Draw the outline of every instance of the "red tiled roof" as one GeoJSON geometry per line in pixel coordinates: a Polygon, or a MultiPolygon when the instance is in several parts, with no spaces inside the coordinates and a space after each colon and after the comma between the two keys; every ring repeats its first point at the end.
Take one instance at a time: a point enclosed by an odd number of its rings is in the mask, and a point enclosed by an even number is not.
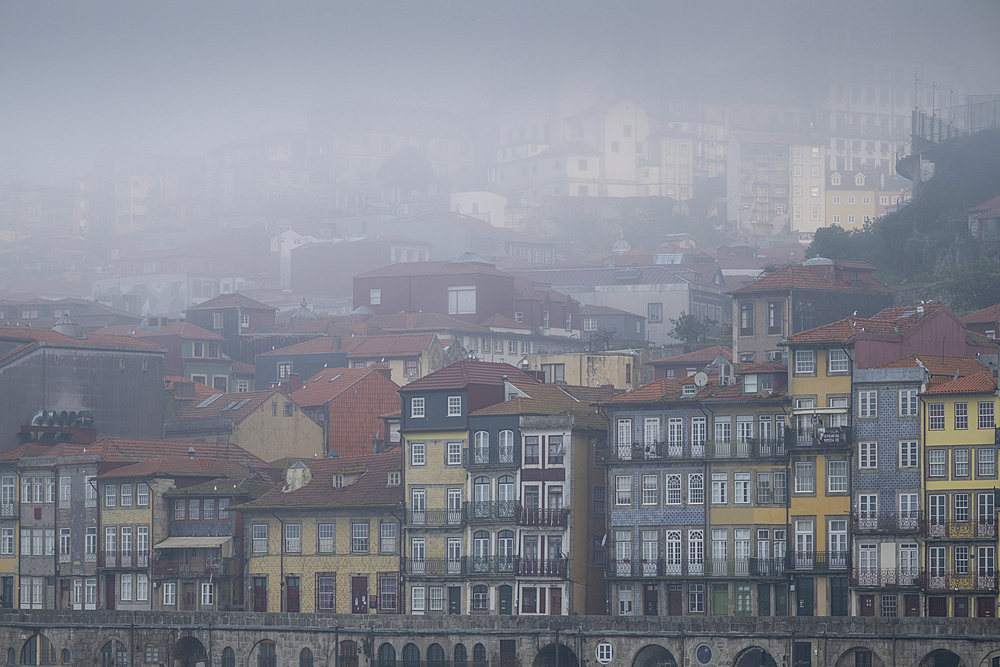
{"type": "Polygon", "coordinates": [[[494,314],[480,325],[484,327],[495,327],[500,328],[526,330],[531,331],[531,327],[523,323],[501,314],[494,314]]]}
{"type": "Polygon", "coordinates": [[[302,386],[290,395],[299,405],[305,407],[313,407],[325,404],[359,382],[372,373],[382,373],[379,369],[375,366],[362,369],[326,368],[304,382],[302,386]]]}
{"type": "Polygon", "coordinates": [[[749,394],[744,393],[742,382],[718,388],[703,399],[709,402],[718,402],[722,403],[735,402],[777,403],[787,400],[787,383],[782,383],[772,391],[749,394]]]}
{"type": "Polygon", "coordinates": [[[188,322],[173,322],[154,331],[140,329],[133,325],[117,325],[104,327],[96,331],[97,334],[108,334],[128,336],[133,336],[144,339],[176,335],[186,339],[220,341],[224,340],[221,335],[204,329],[188,322]]]}
{"type": "Polygon", "coordinates": [[[104,334],[95,332],[85,334],[86,339],[78,339],[66,336],[50,329],[35,329],[28,327],[0,327],[0,339],[7,340],[23,341],[27,344],[38,343],[71,347],[83,346],[90,347],[121,348],[142,348],[148,351],[164,351],[161,345],[132,336],[122,335],[104,334]]]}
{"type": "Polygon", "coordinates": [[[360,358],[383,357],[396,358],[410,356],[417,356],[429,350],[435,337],[434,333],[415,333],[413,334],[389,334],[377,336],[367,336],[359,338],[348,354],[349,358],[360,358]]]}
{"type": "Polygon", "coordinates": [[[477,325],[465,322],[449,316],[437,313],[411,313],[405,313],[374,315],[369,317],[365,320],[366,324],[373,325],[386,332],[415,332],[419,331],[428,332],[455,331],[483,333],[488,333],[489,330],[477,325]]]}
{"type": "Polygon", "coordinates": [[[193,306],[189,306],[186,310],[196,310],[220,308],[235,307],[243,309],[275,311],[278,309],[250,298],[237,292],[234,293],[222,294],[209,300],[193,306]]]}
{"type": "Polygon", "coordinates": [[[266,352],[262,353],[257,356],[279,355],[279,356],[299,354],[325,354],[340,351],[341,343],[338,339],[325,336],[321,336],[316,338],[266,352]]]}
{"type": "Polygon", "coordinates": [[[474,262],[432,261],[434,262],[400,262],[354,276],[354,278],[389,277],[439,275],[485,274],[503,276],[511,275],[497,269],[492,263],[474,262]]]}
{"type": "Polygon", "coordinates": [[[687,363],[696,363],[700,362],[709,363],[713,361],[721,355],[731,362],[732,360],[732,351],[730,347],[718,345],[701,350],[666,358],[657,359],[648,362],[653,365],[664,364],[687,363]]]}
{"type": "Polygon", "coordinates": [[[520,396],[475,411],[469,416],[488,415],[554,415],[567,414],[574,415],[577,427],[602,429],[606,427],[606,419],[591,405],[612,395],[608,390],[601,388],[518,382],[513,382],[514,386],[529,396],[525,397],[520,396]]]}
{"type": "Polygon", "coordinates": [[[1000,322],[1000,303],[979,310],[969,314],[961,318],[961,322],[966,325],[981,323],[987,323],[991,324],[1000,322]]]}
{"type": "Polygon", "coordinates": [[[228,459],[179,456],[159,456],[143,461],[125,465],[104,472],[99,477],[106,478],[192,477],[203,478],[219,478],[224,477],[241,479],[253,475],[253,470],[234,459],[228,459]]]}
{"type": "Polygon", "coordinates": [[[0,453],[0,460],[16,460],[22,457],[35,457],[42,456],[50,449],[54,446],[52,443],[28,442],[17,447],[0,453]]]}
{"type": "Polygon", "coordinates": [[[969,209],[969,213],[975,215],[976,219],[981,220],[996,218],[1000,218],[1000,196],[998,196],[969,209]]]}
{"type": "Polygon", "coordinates": [[[987,368],[976,359],[970,358],[915,353],[881,365],[876,368],[910,368],[924,366],[931,376],[944,377],[953,377],[956,369],[959,373],[959,377],[981,373],[987,368]]]}
{"type": "Polygon", "coordinates": [[[788,337],[786,342],[790,344],[834,342],[845,343],[852,341],[857,333],[863,331],[882,334],[893,334],[895,331],[892,323],[887,321],[880,321],[850,316],[839,321],[794,334],[788,337]]]}
{"type": "Polygon", "coordinates": [[[190,401],[194,400],[199,403],[210,396],[224,393],[220,391],[198,382],[195,382],[186,378],[178,376],[165,376],[165,389],[175,389],[175,383],[180,382],[189,382],[193,384],[194,388],[194,397],[190,398],[178,398],[175,395],[175,400],[190,401]]]}
{"type": "MultiPolygon", "coordinates": [[[[763,292],[796,290],[822,290],[855,291],[850,285],[845,283],[835,283],[823,278],[817,273],[805,267],[796,265],[786,265],[769,274],[765,275],[749,285],[730,292],[730,294],[739,295],[763,292]]],[[[890,290],[879,282],[875,281],[863,283],[864,291],[881,292],[890,292],[890,290]]]]}
{"type": "Polygon", "coordinates": [[[244,362],[237,361],[233,361],[231,367],[233,373],[239,375],[255,375],[255,366],[244,362]]]}
{"type": "Polygon", "coordinates": [[[188,448],[194,447],[196,460],[202,458],[211,460],[230,459],[257,469],[271,470],[271,465],[242,448],[232,444],[180,442],[130,439],[124,438],[103,438],[89,445],[63,444],[55,445],[41,456],[48,457],[85,455],[87,456],[99,456],[103,462],[143,462],[160,456],[173,457],[188,457],[188,448]]]}
{"type": "Polygon", "coordinates": [[[407,391],[445,389],[466,387],[470,384],[502,384],[504,376],[510,381],[518,381],[535,382],[534,378],[518,368],[509,364],[479,361],[461,360],[403,386],[399,391],[407,391]]]}
{"type": "Polygon", "coordinates": [[[871,319],[877,321],[891,322],[894,326],[898,328],[900,334],[905,334],[922,320],[936,311],[946,307],[940,304],[923,305],[924,313],[922,317],[918,315],[917,306],[892,307],[886,308],[874,315],[871,319]]]}
{"type": "Polygon", "coordinates": [[[755,373],[780,373],[787,372],[787,366],[779,362],[762,362],[758,363],[741,363],[737,365],[738,374],[755,373]]]}
{"type": "Polygon", "coordinates": [[[674,379],[658,379],[630,391],[597,401],[602,405],[611,405],[655,402],[679,397],[682,390],[682,383],[674,379]]]}
{"type": "Polygon", "coordinates": [[[247,417],[276,394],[280,394],[283,399],[288,399],[278,388],[260,391],[237,393],[230,393],[222,395],[204,407],[199,407],[205,402],[197,403],[192,401],[178,406],[175,419],[197,419],[209,417],[230,417],[234,423],[238,423],[247,417]]]}
{"type": "Polygon", "coordinates": [[[933,386],[927,389],[922,395],[984,394],[991,394],[997,390],[997,381],[989,371],[985,371],[933,386]]]}
{"type": "Polygon", "coordinates": [[[403,484],[389,485],[389,472],[399,472],[401,477],[403,460],[401,449],[396,448],[384,453],[361,457],[334,457],[310,462],[308,467],[312,477],[308,483],[293,491],[272,490],[255,500],[232,509],[247,511],[271,509],[325,509],[343,507],[394,507],[403,502],[403,484]],[[339,488],[334,487],[334,477],[338,473],[348,478],[357,476],[353,481],[339,488]]]}

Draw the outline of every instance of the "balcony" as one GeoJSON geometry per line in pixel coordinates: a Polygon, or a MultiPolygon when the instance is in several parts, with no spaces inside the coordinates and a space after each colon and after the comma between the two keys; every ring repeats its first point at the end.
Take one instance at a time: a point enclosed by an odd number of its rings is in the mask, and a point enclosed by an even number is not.
{"type": "Polygon", "coordinates": [[[684,442],[667,442],[633,443],[629,445],[610,445],[596,451],[596,463],[607,463],[631,461],[658,461],[684,459],[695,459],[699,460],[752,459],[783,457],[788,453],[783,440],[775,439],[746,438],[737,440],[684,442]]]}
{"type": "Polygon", "coordinates": [[[225,574],[224,559],[219,558],[217,559],[209,559],[201,561],[192,561],[188,562],[176,560],[169,560],[161,559],[154,562],[153,574],[158,575],[218,575],[225,574]]]}
{"type": "Polygon", "coordinates": [[[682,577],[729,577],[736,578],[781,576],[787,569],[787,559],[783,557],[767,558],[754,558],[735,559],[710,559],[696,560],[680,559],[668,561],[664,559],[650,560],[628,560],[610,561],[606,567],[606,576],[611,577],[643,578],[682,577]]]}
{"type": "Polygon", "coordinates": [[[0,505],[0,517],[15,517],[17,514],[17,503],[4,503],[0,505]]]}
{"type": "Polygon", "coordinates": [[[922,536],[928,538],[951,538],[960,539],[995,538],[997,534],[995,520],[986,519],[974,522],[936,521],[932,519],[922,522],[922,536]]]}
{"type": "Polygon", "coordinates": [[[789,571],[806,572],[847,571],[850,565],[850,551],[792,551],[788,556],[788,561],[786,566],[789,571]]]}
{"type": "Polygon", "coordinates": [[[475,574],[482,575],[514,575],[518,570],[519,557],[511,555],[503,556],[465,556],[458,558],[415,558],[409,557],[404,559],[403,569],[406,574],[417,576],[438,576],[475,574]]]}
{"type": "Polygon", "coordinates": [[[418,559],[414,558],[406,558],[404,564],[404,573],[412,575],[440,576],[443,575],[457,575],[466,573],[466,565],[464,559],[460,557],[455,559],[445,558],[418,559]]]}
{"type": "Polygon", "coordinates": [[[512,500],[506,500],[504,501],[471,501],[465,503],[465,514],[467,523],[481,523],[497,521],[503,521],[510,522],[514,520],[516,515],[516,501],[512,500]]]}
{"type": "Polygon", "coordinates": [[[568,569],[566,558],[547,559],[520,557],[515,561],[517,573],[520,576],[566,578],[568,569]]]}
{"type": "Polygon", "coordinates": [[[560,527],[566,527],[568,523],[569,510],[565,509],[554,509],[530,508],[516,507],[516,525],[523,526],[560,527]]]}
{"type": "Polygon", "coordinates": [[[851,427],[842,426],[836,427],[832,426],[820,429],[809,427],[799,429],[792,427],[785,427],[785,441],[789,447],[850,447],[853,443],[853,435],[851,427]]]}
{"type": "Polygon", "coordinates": [[[918,511],[889,511],[885,512],[851,512],[852,529],[856,532],[881,533],[909,532],[919,530],[921,526],[921,517],[918,511]]]}
{"type": "Polygon", "coordinates": [[[923,574],[923,587],[929,591],[933,590],[952,591],[998,591],[996,572],[983,572],[979,573],[965,572],[961,573],[951,572],[925,572],[923,574]]]}
{"type": "Polygon", "coordinates": [[[109,551],[99,552],[99,567],[112,568],[144,568],[149,566],[149,551],[123,551],[119,552],[109,551]]]}
{"type": "Polygon", "coordinates": [[[433,527],[456,526],[461,526],[465,523],[463,510],[460,508],[452,509],[437,509],[409,510],[407,517],[407,523],[411,526],[428,526],[433,527]]]}
{"type": "Polygon", "coordinates": [[[517,446],[509,445],[491,444],[485,447],[479,446],[469,447],[464,450],[464,463],[467,468],[472,468],[489,466],[502,467],[518,467],[520,463],[517,446]]]}
{"type": "Polygon", "coordinates": [[[920,572],[914,568],[897,568],[883,569],[855,568],[852,572],[851,586],[856,587],[880,588],[895,587],[919,587],[921,583],[920,572]]]}

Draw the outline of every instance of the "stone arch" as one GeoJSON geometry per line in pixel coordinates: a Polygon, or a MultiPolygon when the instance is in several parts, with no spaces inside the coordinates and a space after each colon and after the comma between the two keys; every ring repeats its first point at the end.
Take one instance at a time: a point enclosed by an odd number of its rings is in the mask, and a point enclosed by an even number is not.
{"type": "Polygon", "coordinates": [[[198,667],[200,663],[203,666],[208,664],[208,658],[207,651],[204,645],[198,638],[191,635],[187,635],[178,639],[174,644],[170,651],[171,663],[176,665],[175,661],[180,661],[180,667],[198,667]]]}
{"type": "Polygon", "coordinates": [[[855,646],[844,651],[837,660],[835,667],[855,667],[859,664],[867,664],[871,667],[884,667],[884,662],[873,649],[863,646],[855,646]],[[870,663],[867,658],[859,661],[858,655],[866,652],[870,654],[870,663]]]}
{"type": "Polygon", "coordinates": [[[457,643],[453,648],[453,663],[455,667],[467,667],[468,657],[467,649],[463,643],[457,643]]]}
{"type": "Polygon", "coordinates": [[[432,643],[427,648],[426,661],[427,667],[444,667],[446,661],[444,649],[439,643],[432,643]]]}
{"type": "Polygon", "coordinates": [[[58,657],[59,652],[49,638],[41,633],[35,633],[26,639],[21,648],[19,665],[54,665],[59,663],[58,657]]]}
{"type": "Polygon", "coordinates": [[[646,645],[637,652],[632,662],[632,667],[677,667],[677,662],[670,651],[659,645],[646,645]]]}
{"type": "Polygon", "coordinates": [[[776,667],[776,662],[769,652],[763,648],[758,646],[751,646],[741,651],[736,657],[733,663],[733,667],[776,667]]]}
{"type": "Polygon", "coordinates": [[[569,647],[564,644],[560,643],[557,648],[557,644],[550,644],[542,648],[536,656],[533,662],[533,667],[556,667],[557,660],[556,658],[558,649],[558,667],[579,667],[579,661],[575,653],[569,647]]]}
{"type": "Polygon", "coordinates": [[[403,648],[401,657],[402,659],[402,667],[420,667],[420,649],[412,642],[406,644],[403,648]]]}
{"type": "Polygon", "coordinates": [[[251,647],[247,657],[246,665],[249,667],[276,667],[277,661],[277,641],[272,637],[264,637],[257,640],[251,647]]]}
{"type": "Polygon", "coordinates": [[[396,667],[396,651],[394,645],[388,642],[384,642],[379,647],[377,653],[377,663],[376,667],[396,667]]]}
{"type": "Polygon", "coordinates": [[[128,644],[120,638],[116,636],[106,638],[100,643],[98,653],[97,652],[100,667],[126,667],[129,663],[128,644]]]}
{"type": "Polygon", "coordinates": [[[358,667],[360,651],[357,642],[347,639],[340,641],[339,646],[338,664],[342,667],[358,667]]]}
{"type": "Polygon", "coordinates": [[[980,663],[980,667],[991,667],[993,663],[993,660],[1000,660],[1000,650],[995,650],[986,654],[980,663]]]}
{"type": "Polygon", "coordinates": [[[221,667],[236,667],[236,658],[234,649],[230,646],[226,646],[223,650],[221,656],[221,667]]]}
{"type": "Polygon", "coordinates": [[[487,664],[487,654],[485,646],[481,643],[476,643],[473,648],[473,661],[476,667],[480,667],[487,664]]]}
{"type": "Polygon", "coordinates": [[[7,652],[6,657],[6,665],[16,665],[16,651],[14,647],[10,647],[7,652]]]}
{"type": "Polygon", "coordinates": [[[965,667],[966,663],[962,658],[955,653],[947,649],[934,649],[927,654],[918,662],[919,667],[965,667]]]}

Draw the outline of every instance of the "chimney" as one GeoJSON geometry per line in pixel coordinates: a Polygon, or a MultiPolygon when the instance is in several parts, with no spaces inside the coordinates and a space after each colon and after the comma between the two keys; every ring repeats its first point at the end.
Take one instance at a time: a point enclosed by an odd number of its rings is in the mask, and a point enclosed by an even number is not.
{"type": "Polygon", "coordinates": [[[175,398],[195,398],[195,389],[193,381],[176,381],[173,383],[175,398]]]}
{"type": "Polygon", "coordinates": [[[605,379],[604,383],[599,387],[608,393],[611,394],[615,393],[616,389],[610,379],[605,379]]]}
{"type": "Polygon", "coordinates": [[[924,309],[923,305],[919,305],[921,306],[917,306],[916,311],[918,319],[923,317],[924,315],[924,309]]]}
{"type": "Polygon", "coordinates": [[[311,470],[301,461],[297,461],[285,471],[285,485],[282,492],[290,492],[300,489],[311,481],[311,470]]]}
{"type": "Polygon", "coordinates": [[[289,374],[288,383],[288,394],[292,393],[301,387],[301,381],[300,374],[296,373],[289,374]]]}
{"type": "Polygon", "coordinates": [[[382,375],[388,380],[392,381],[391,374],[391,368],[386,364],[379,363],[372,366],[373,369],[378,372],[382,375]]]}

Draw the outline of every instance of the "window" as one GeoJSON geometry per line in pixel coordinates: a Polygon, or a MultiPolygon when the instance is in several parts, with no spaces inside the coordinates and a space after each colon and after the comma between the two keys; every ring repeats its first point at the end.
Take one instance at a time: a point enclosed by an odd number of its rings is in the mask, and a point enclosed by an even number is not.
{"type": "Polygon", "coordinates": [[[726,504],[728,501],[727,495],[728,487],[728,473],[712,473],[712,504],[726,504]]]}
{"type": "Polygon", "coordinates": [[[877,418],[877,391],[862,391],[858,392],[859,400],[858,416],[864,418],[877,418]]]}
{"type": "Polygon", "coordinates": [[[877,468],[878,460],[878,443],[874,441],[863,441],[859,443],[859,468],[866,469],[870,469],[877,468]]]}
{"type": "Polygon", "coordinates": [[[794,487],[795,493],[812,493],[815,491],[814,478],[814,466],[812,461],[796,461],[794,468],[794,487]]]}
{"type": "Polygon", "coordinates": [[[828,374],[839,373],[845,373],[849,371],[849,359],[846,350],[840,349],[830,349],[827,354],[828,358],[828,374]]]}
{"type": "Polygon", "coordinates": [[[489,608],[487,607],[488,599],[487,595],[488,589],[484,586],[480,585],[473,588],[472,591],[472,611],[485,611],[489,608]]]}
{"type": "Polygon", "coordinates": [[[943,403],[930,403],[928,406],[928,430],[945,430],[945,411],[943,403]]]}
{"type": "Polygon", "coordinates": [[[476,314],[476,286],[457,286],[448,288],[448,314],[452,315],[457,314],[476,314]]]}
{"type": "Polygon", "coordinates": [[[704,600],[704,584],[688,584],[689,613],[704,613],[705,609],[704,600]]]}
{"type": "Polygon", "coordinates": [[[739,311],[740,315],[740,329],[739,334],[742,336],[752,336],[754,333],[754,308],[753,303],[741,303],[739,311]]]}
{"type": "Polygon", "coordinates": [[[811,350],[796,350],[794,355],[795,371],[795,375],[810,375],[815,374],[815,351],[811,350]]]}
{"type": "Polygon", "coordinates": [[[704,476],[700,473],[689,474],[688,495],[688,503],[692,505],[704,505],[704,476]]]}
{"type": "Polygon", "coordinates": [[[410,590],[411,604],[411,612],[415,612],[423,613],[425,606],[425,588],[421,586],[417,587],[412,587],[410,590]]]}
{"type": "Polygon", "coordinates": [[[449,396],[447,404],[447,417],[460,417],[462,414],[462,396],[449,396]]]}
{"type": "Polygon", "coordinates": [[[85,554],[89,556],[96,556],[97,550],[97,527],[88,527],[85,537],[85,554]]]}
{"type": "Polygon", "coordinates": [[[750,487],[751,474],[748,472],[736,472],[734,475],[734,503],[739,504],[748,504],[751,502],[750,487]]]}
{"type": "Polygon", "coordinates": [[[292,362],[279,362],[277,365],[277,380],[288,380],[292,373],[292,362]]]}
{"type": "Polygon", "coordinates": [[[423,466],[426,462],[426,447],[424,443],[415,443],[411,443],[411,466],[423,466]]]}
{"type": "Polygon", "coordinates": [[[397,524],[394,522],[382,522],[380,525],[380,553],[395,553],[397,541],[397,524]]]}
{"type": "Polygon", "coordinates": [[[7,556],[11,556],[15,554],[15,535],[14,528],[10,527],[5,527],[0,530],[0,555],[7,556]]]}
{"type": "Polygon", "coordinates": [[[953,452],[954,476],[959,477],[968,477],[970,473],[969,460],[969,449],[956,449],[953,452]]]}
{"type": "Polygon", "coordinates": [[[121,574],[120,579],[120,585],[119,598],[123,601],[131,601],[132,597],[132,574],[121,574]]]}
{"type": "Polygon", "coordinates": [[[596,516],[604,516],[606,512],[606,486],[593,486],[593,514],[596,516]]]}
{"type": "Polygon", "coordinates": [[[202,518],[205,521],[215,521],[215,499],[205,499],[202,504],[203,505],[202,518]]]}
{"type": "Polygon", "coordinates": [[[201,606],[210,606],[214,605],[214,583],[202,582],[201,587],[201,606]]]}
{"type": "Polygon", "coordinates": [[[588,161],[585,159],[582,159],[578,160],[578,169],[581,171],[586,171],[588,167],[588,161]]]}
{"type": "Polygon", "coordinates": [[[992,401],[978,402],[978,428],[983,429],[991,429],[995,428],[994,413],[994,405],[992,401]]]}
{"type": "Polygon", "coordinates": [[[782,310],[783,306],[782,302],[768,302],[768,334],[778,334],[782,333],[782,310]]]}
{"type": "Polygon", "coordinates": [[[656,302],[654,303],[649,303],[647,308],[648,314],[648,323],[663,323],[663,306],[662,302],[656,302]]]}
{"type": "Polygon", "coordinates": [[[220,521],[228,521],[230,518],[229,509],[230,503],[230,499],[226,498],[223,498],[218,501],[219,508],[219,512],[218,517],[220,521]]]}
{"type": "Polygon", "coordinates": [[[621,616],[628,616],[633,614],[633,593],[631,584],[622,584],[618,586],[618,614],[621,616]]]}
{"type": "Polygon", "coordinates": [[[583,320],[583,330],[586,332],[592,332],[597,331],[597,317],[584,317],[583,320]]]}
{"type": "Polygon", "coordinates": [[[918,466],[918,441],[899,441],[899,468],[914,468],[918,466]]]}
{"type": "MultiPolygon", "coordinates": [[[[462,442],[447,442],[447,465],[461,465],[462,461],[462,442]]],[[[479,439],[479,434],[482,433],[487,437],[487,447],[488,445],[488,433],[484,432],[479,432],[476,434],[477,446],[479,439]]]]}
{"type": "Polygon", "coordinates": [[[991,477],[996,476],[996,449],[990,448],[977,449],[978,469],[978,476],[983,477],[991,477]]]}
{"type": "Polygon", "coordinates": [[[828,491],[832,493],[838,493],[847,492],[848,488],[847,483],[847,461],[830,460],[828,464],[828,491]]]}
{"type": "Polygon", "coordinates": [[[564,328],[567,332],[572,330],[572,313],[568,312],[565,315],[565,324],[564,328]]]}
{"type": "Polygon", "coordinates": [[[357,553],[367,553],[369,549],[368,547],[369,533],[369,525],[366,523],[354,523],[352,526],[352,552],[357,553]]]}
{"type": "Polygon", "coordinates": [[[930,450],[928,453],[928,474],[932,477],[943,477],[947,475],[946,464],[946,450],[930,450]]]}
{"type": "Polygon", "coordinates": [[[955,430],[963,430],[968,429],[968,404],[964,402],[957,402],[954,404],[955,420],[955,430]]]}
{"type": "Polygon", "coordinates": [[[566,453],[566,449],[563,445],[563,436],[559,435],[549,435],[549,448],[548,459],[549,465],[562,465],[566,453]]]}
{"type": "Polygon", "coordinates": [[[667,475],[665,487],[666,489],[666,503],[669,505],[679,505],[682,501],[681,475],[667,475]]]}
{"type": "Polygon", "coordinates": [[[285,523],[284,528],[285,536],[284,547],[285,553],[301,553],[302,549],[302,544],[301,537],[302,529],[301,524],[293,523],[285,523]]]}
{"type": "Polygon", "coordinates": [[[316,577],[316,607],[325,611],[332,611],[336,609],[337,601],[337,581],[335,577],[329,577],[321,575],[316,577]]]}
{"type": "MultiPolygon", "coordinates": [[[[108,508],[114,508],[117,504],[117,485],[109,484],[105,488],[105,506],[108,508]]],[[[40,501],[40,499],[36,499],[36,503],[40,501]]]]}
{"type": "Polygon", "coordinates": [[[199,520],[200,512],[200,500],[190,500],[188,506],[188,519],[194,521],[199,520]]]}
{"type": "MultiPolygon", "coordinates": [[[[429,611],[443,611],[444,607],[444,588],[440,586],[433,586],[429,588],[429,605],[428,607],[429,611]]],[[[428,664],[433,664],[430,660],[428,664]]]]}
{"type": "Polygon", "coordinates": [[[120,492],[121,494],[121,507],[131,507],[133,499],[132,490],[132,484],[122,484],[120,492]]]}
{"type": "Polygon", "coordinates": [[[144,507],[149,506],[149,488],[147,483],[138,483],[136,489],[136,502],[137,506],[144,507]]]}
{"type": "Polygon", "coordinates": [[[996,515],[995,500],[995,494],[992,492],[978,494],[977,499],[978,504],[977,511],[977,516],[979,524],[990,524],[994,523],[996,515]]]}
{"type": "Polygon", "coordinates": [[[969,494],[965,493],[957,493],[954,497],[954,517],[957,522],[968,522],[970,518],[969,494]]]}
{"type": "Polygon", "coordinates": [[[268,524],[254,524],[252,527],[252,549],[253,553],[268,553],[268,524]]]}
{"type": "Polygon", "coordinates": [[[45,503],[55,503],[55,477],[46,477],[45,484],[45,503]]]}
{"type": "Polygon", "coordinates": [[[217,330],[223,328],[223,318],[222,313],[214,312],[213,315],[213,329],[217,330]]]}
{"type": "Polygon", "coordinates": [[[540,461],[540,453],[539,436],[526,436],[524,439],[524,465],[539,465],[540,461]]]}
{"type": "Polygon", "coordinates": [[[899,390],[899,416],[917,416],[917,389],[899,390]]]}
{"type": "Polygon", "coordinates": [[[410,399],[411,418],[423,418],[425,415],[425,399],[422,397],[415,397],[410,399]]]}
{"type": "Polygon", "coordinates": [[[654,474],[644,474],[641,479],[642,505],[656,505],[658,501],[658,476],[654,474]]]}
{"type": "Polygon", "coordinates": [[[615,477],[615,505],[632,505],[632,477],[629,475],[620,475],[615,477]]]}
{"type": "Polygon", "coordinates": [[[375,288],[370,290],[370,305],[381,305],[381,289],[375,288]]]}

